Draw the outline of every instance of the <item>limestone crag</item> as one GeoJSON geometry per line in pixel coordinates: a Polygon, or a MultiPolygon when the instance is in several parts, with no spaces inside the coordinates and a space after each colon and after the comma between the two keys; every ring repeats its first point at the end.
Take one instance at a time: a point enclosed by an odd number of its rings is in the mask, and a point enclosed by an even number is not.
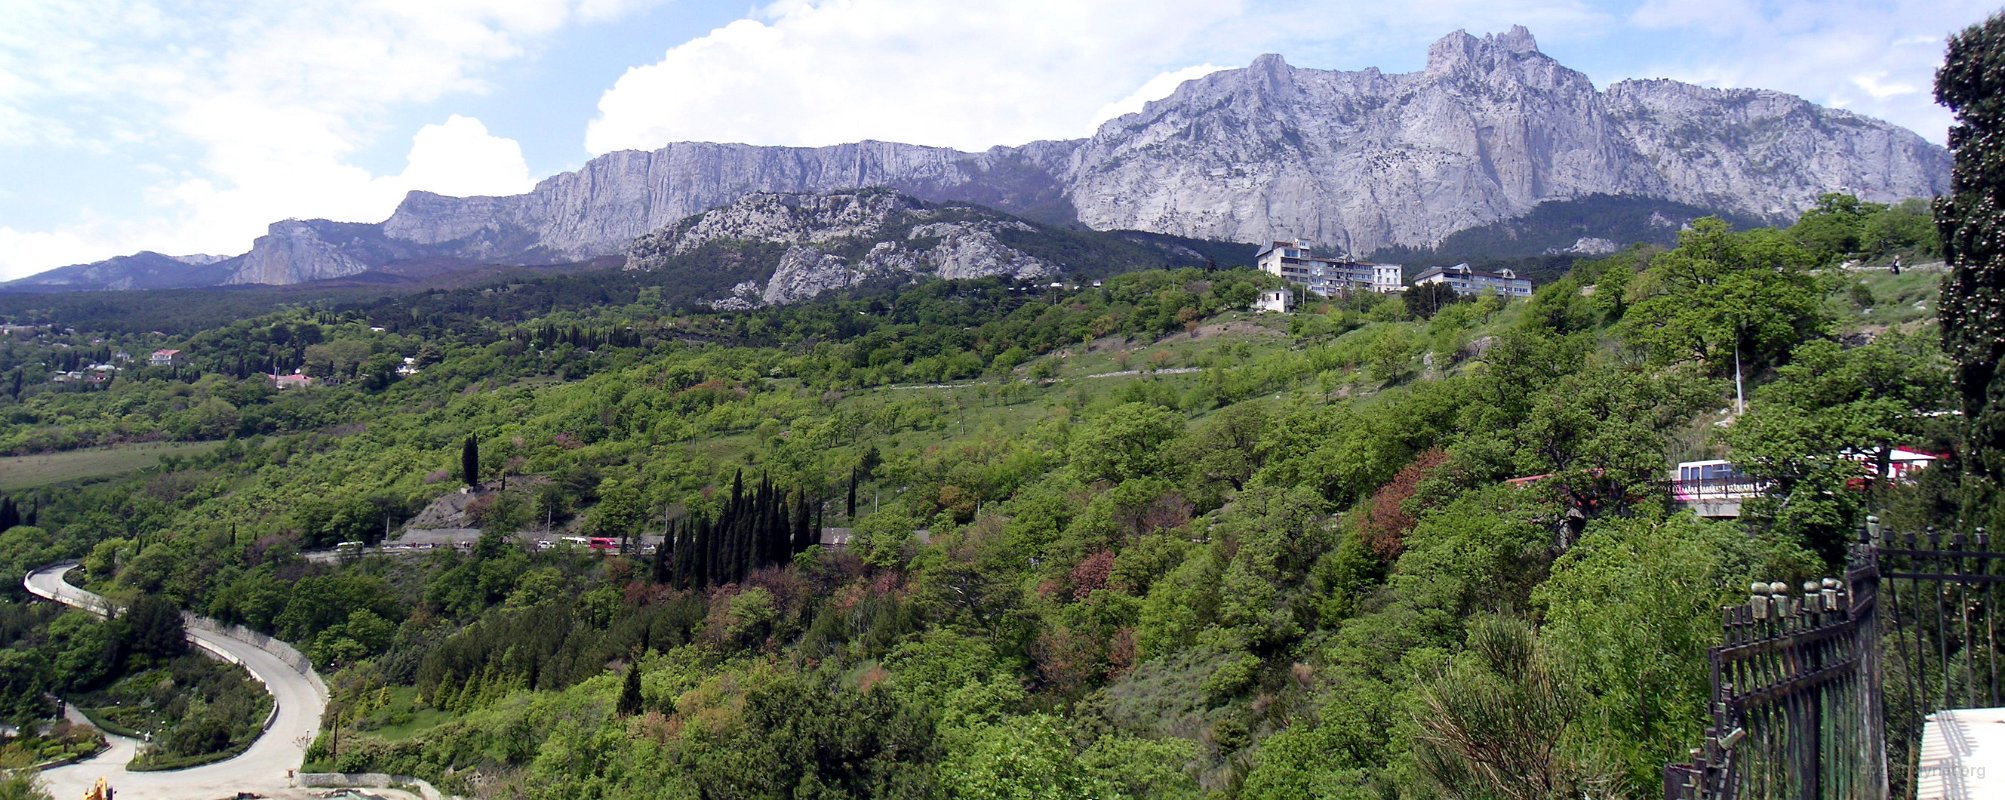
{"type": "Polygon", "coordinates": [[[763,282],[740,282],[710,304],[717,309],[734,309],[791,303],[877,279],[903,280],[923,275],[951,279],[988,277],[1035,278],[1060,273],[1058,266],[1007,246],[997,236],[1007,231],[1034,233],[1034,225],[972,206],[932,207],[911,197],[880,189],[821,195],[757,193],[637,238],[628,249],[628,269],[651,270],[699,258],[706,248],[739,248],[761,245],[786,246],[763,282]]]}
{"type": "Polygon", "coordinates": [[[1828,109],[1780,92],[1748,89],[1715,90],[1667,80],[1632,80],[1615,84],[1604,94],[1610,120],[1641,163],[1650,163],[1666,197],[1697,205],[1732,209],[1773,219],[1792,218],[1824,192],[1843,191],[1877,203],[1947,192],[1948,153],[1904,129],[1841,109],[1828,109]]]}
{"type": "Polygon", "coordinates": [[[780,305],[816,296],[824,292],[848,288],[860,282],[864,276],[864,271],[852,268],[842,257],[817,251],[811,247],[797,245],[789,248],[776,267],[773,275],[758,293],[761,303],[768,305],[780,305]]]}
{"type": "MultiPolygon", "coordinates": [[[[1788,221],[1826,192],[1845,191],[1877,203],[1946,192],[1949,155],[1908,130],[1780,93],[1747,89],[1718,90],[1663,80],[1625,81],[1601,91],[1585,76],[1541,53],[1531,32],[1516,28],[1481,38],[1457,31],[1431,45],[1425,69],[1405,74],[1296,68],[1277,55],[1187,82],[1166,98],[1102,125],[1091,137],[969,152],[876,141],[808,148],[682,142],[651,152],[608,153],[517,196],[454,198],[414,191],[388,220],[360,232],[323,221],[276,224],[229,279],[234,283],[291,282],[345,274],[410,258],[522,264],[567,262],[623,253],[637,238],[752,194],[854,195],[863,187],[884,187],[922,201],[976,203],[1033,221],[1246,242],[1298,237],[1361,256],[1386,245],[1432,246],[1456,231],[1521,216],[1543,202],[1604,194],[1655,198],[1780,222],[1788,221]]],[[[741,212],[784,226],[776,208],[747,208],[741,212]]],[[[967,263],[993,265],[993,252],[967,263]]]]}
{"type": "Polygon", "coordinates": [[[321,235],[321,227],[306,221],[288,220],[270,225],[267,235],[258,238],[237,269],[223,282],[227,285],[256,284],[289,284],[352,275],[365,271],[372,266],[321,235]]]}

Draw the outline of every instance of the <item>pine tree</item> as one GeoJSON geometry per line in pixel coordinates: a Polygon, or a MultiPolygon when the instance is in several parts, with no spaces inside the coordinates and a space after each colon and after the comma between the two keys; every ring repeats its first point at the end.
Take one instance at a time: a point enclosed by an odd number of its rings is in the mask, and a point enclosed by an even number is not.
{"type": "Polygon", "coordinates": [[[2000,363],[2005,356],[2005,106],[1998,99],[2005,96],[2005,15],[1994,15],[1981,24],[1970,27],[1950,39],[1946,60],[1936,76],[1935,98],[1954,113],[1957,124],[1950,129],[1949,142],[1953,157],[1950,193],[1935,202],[1935,217],[1949,271],[1941,290],[1941,328],[1945,350],[1952,362],[1966,427],[1967,468],[1977,475],[1993,479],[2005,478],[2005,408],[1992,405],[1992,398],[2005,398],[2005,372],[2000,363]]]}

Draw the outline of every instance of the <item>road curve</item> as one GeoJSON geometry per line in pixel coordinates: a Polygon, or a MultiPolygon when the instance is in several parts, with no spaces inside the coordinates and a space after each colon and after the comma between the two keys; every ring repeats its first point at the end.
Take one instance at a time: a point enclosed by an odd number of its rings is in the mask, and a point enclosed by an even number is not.
{"type": "MultiPolygon", "coordinates": [[[[303,763],[305,751],[317,733],[327,701],[326,686],[308,664],[299,665],[235,635],[189,627],[189,641],[242,666],[267,687],[277,703],[276,715],[262,736],[243,753],[228,760],[178,771],[127,773],[125,766],[134,749],[119,742],[93,759],[44,771],[40,776],[53,797],[81,797],[101,775],[120,795],[137,798],[160,798],[164,800],[213,800],[248,792],[269,796],[297,795],[292,775],[303,763]]],[[[23,586],[36,596],[102,614],[108,606],[103,598],[65,583],[62,576],[77,565],[69,563],[34,570],[25,577],[23,586]]]]}

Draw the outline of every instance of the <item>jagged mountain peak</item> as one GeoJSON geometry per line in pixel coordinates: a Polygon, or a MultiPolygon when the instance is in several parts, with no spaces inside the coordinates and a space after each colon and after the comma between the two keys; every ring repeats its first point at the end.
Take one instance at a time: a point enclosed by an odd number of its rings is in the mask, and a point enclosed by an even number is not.
{"type": "Polygon", "coordinates": [[[1438,76],[1463,74],[1471,72],[1492,73],[1522,73],[1526,67],[1541,68],[1559,67],[1558,62],[1540,51],[1533,33],[1522,26],[1513,26],[1509,31],[1499,34],[1488,34],[1479,38],[1459,29],[1429,46],[1427,64],[1422,74],[1438,76]]]}

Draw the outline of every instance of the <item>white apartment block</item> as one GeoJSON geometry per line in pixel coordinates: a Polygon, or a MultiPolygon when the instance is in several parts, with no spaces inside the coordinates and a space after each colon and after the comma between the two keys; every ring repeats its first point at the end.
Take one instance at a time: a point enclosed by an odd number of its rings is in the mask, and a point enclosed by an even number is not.
{"type": "Polygon", "coordinates": [[[1256,256],[1257,267],[1323,297],[1364,290],[1386,293],[1403,291],[1401,265],[1377,264],[1314,256],[1306,242],[1298,241],[1291,242],[1274,242],[1256,256]]]}

